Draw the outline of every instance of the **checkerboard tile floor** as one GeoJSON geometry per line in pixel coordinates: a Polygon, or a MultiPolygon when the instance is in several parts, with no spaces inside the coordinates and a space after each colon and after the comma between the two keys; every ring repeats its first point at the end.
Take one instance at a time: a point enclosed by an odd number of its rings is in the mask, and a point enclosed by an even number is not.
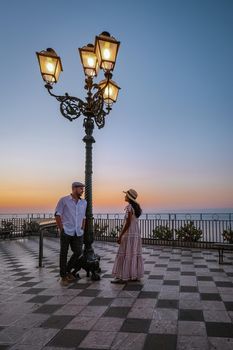
{"type": "Polygon", "coordinates": [[[61,287],[58,282],[59,274],[58,264],[59,242],[57,238],[49,238],[44,240],[44,269],[38,269],[38,239],[26,239],[0,242],[0,349],[30,350],[81,349],[124,349],[142,350],[159,349],[163,350],[210,349],[233,350],[233,257],[231,253],[226,254],[225,265],[218,265],[217,251],[153,246],[143,246],[143,252],[145,267],[145,278],[140,282],[132,282],[125,285],[110,285],[112,267],[117,247],[114,243],[94,242],[95,251],[101,256],[102,279],[95,283],[86,278],[84,270],[81,274],[81,280],[66,287],[61,287]]]}

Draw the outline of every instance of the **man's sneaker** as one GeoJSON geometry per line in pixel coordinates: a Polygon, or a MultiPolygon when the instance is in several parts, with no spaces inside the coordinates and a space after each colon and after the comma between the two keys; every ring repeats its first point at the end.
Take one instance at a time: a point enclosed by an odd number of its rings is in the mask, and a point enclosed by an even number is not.
{"type": "Polygon", "coordinates": [[[76,280],[76,278],[72,273],[68,273],[66,277],[70,284],[70,282],[72,282],[76,280]]]}
{"type": "Polygon", "coordinates": [[[68,286],[70,282],[69,281],[66,275],[65,277],[61,277],[60,282],[61,285],[64,286],[68,286]]]}

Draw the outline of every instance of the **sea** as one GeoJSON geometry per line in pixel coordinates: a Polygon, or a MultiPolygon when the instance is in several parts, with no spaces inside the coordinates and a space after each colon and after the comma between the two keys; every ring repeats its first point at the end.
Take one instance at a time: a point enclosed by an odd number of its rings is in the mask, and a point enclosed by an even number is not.
{"type": "MultiPolygon", "coordinates": [[[[171,209],[151,210],[143,213],[140,219],[165,219],[190,220],[188,219],[197,220],[233,220],[233,208],[202,208],[198,209],[171,209]]],[[[36,219],[49,218],[53,218],[55,213],[46,211],[47,212],[35,212],[31,213],[27,212],[16,212],[8,213],[0,212],[0,220],[9,219],[28,219],[32,218],[36,219]]],[[[119,218],[119,219],[124,217],[124,212],[108,212],[110,213],[102,212],[94,212],[94,217],[99,218],[108,219],[119,218]]]]}

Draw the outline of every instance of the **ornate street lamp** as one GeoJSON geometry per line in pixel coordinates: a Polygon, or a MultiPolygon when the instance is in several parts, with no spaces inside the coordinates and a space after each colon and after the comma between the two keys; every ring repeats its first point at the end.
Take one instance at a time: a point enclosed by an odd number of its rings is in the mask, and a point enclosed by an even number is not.
{"type": "Polygon", "coordinates": [[[107,32],[104,32],[95,38],[95,45],[89,44],[79,49],[80,56],[86,78],[84,87],[87,91],[87,95],[84,101],[76,96],[70,96],[67,92],[63,95],[57,95],[52,92],[53,84],[57,83],[62,69],[61,59],[52,48],[36,53],[38,58],[42,78],[46,82],[45,86],[49,94],[57,99],[60,104],[60,111],[63,116],[69,120],[72,121],[83,115],[84,117],[83,125],[85,129],[85,135],[83,139],[86,146],[85,177],[85,199],[87,200],[86,225],[84,236],[84,242],[85,246],[84,253],[85,258],[90,262],[97,260],[92,247],[94,237],[93,226],[92,195],[92,144],[96,141],[92,135],[95,123],[99,129],[105,126],[105,117],[110,113],[112,106],[116,101],[118,96],[119,88],[115,82],[111,80],[112,76],[112,72],[115,66],[118,51],[120,43],[107,32]],[[104,72],[105,79],[98,84],[93,81],[101,68],[104,72]]]}

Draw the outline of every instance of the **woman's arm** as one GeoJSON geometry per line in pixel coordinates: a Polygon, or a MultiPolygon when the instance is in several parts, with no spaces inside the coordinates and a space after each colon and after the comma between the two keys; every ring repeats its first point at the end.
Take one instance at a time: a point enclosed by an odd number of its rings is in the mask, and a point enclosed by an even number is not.
{"type": "Polygon", "coordinates": [[[130,226],[132,217],[132,212],[128,212],[128,216],[127,216],[125,224],[119,236],[118,243],[120,243],[123,235],[126,233],[130,226]]]}

